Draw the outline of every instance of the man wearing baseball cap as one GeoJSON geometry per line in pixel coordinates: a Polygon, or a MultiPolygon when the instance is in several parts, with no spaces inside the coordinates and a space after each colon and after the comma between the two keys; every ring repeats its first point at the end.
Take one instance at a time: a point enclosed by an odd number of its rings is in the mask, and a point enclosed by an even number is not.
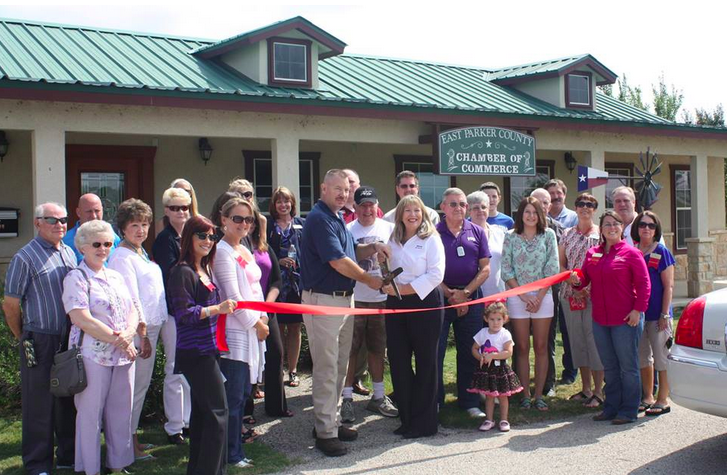
{"type": "MultiPolygon", "coordinates": [[[[354,330],[347,375],[343,391],[343,404],[341,410],[342,422],[354,422],[356,418],[353,406],[353,399],[352,395],[358,356],[361,347],[365,342],[368,352],[368,367],[372,378],[374,393],[372,398],[367,406],[367,410],[389,417],[397,417],[399,412],[385,394],[383,379],[386,342],[386,333],[383,315],[357,315],[354,319],[354,330]]],[[[393,224],[377,217],[379,209],[375,188],[368,186],[360,186],[354,194],[354,205],[357,219],[346,225],[357,244],[368,244],[378,242],[387,243],[394,228],[393,224]]],[[[385,308],[387,295],[357,282],[354,288],[354,302],[356,308],[385,308]]],[[[382,277],[376,253],[368,258],[357,261],[359,266],[373,276],[382,277]]]]}

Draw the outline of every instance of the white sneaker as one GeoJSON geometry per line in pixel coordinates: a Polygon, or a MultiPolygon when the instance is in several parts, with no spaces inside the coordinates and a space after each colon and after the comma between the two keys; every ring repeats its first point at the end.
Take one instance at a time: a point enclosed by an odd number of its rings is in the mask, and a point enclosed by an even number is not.
{"type": "Polygon", "coordinates": [[[245,468],[254,466],[252,464],[245,461],[245,459],[243,459],[236,463],[231,465],[238,468],[245,468]]]}
{"type": "Polygon", "coordinates": [[[466,409],[470,417],[476,419],[485,418],[486,414],[478,408],[477,407],[473,407],[473,408],[466,409]]]}

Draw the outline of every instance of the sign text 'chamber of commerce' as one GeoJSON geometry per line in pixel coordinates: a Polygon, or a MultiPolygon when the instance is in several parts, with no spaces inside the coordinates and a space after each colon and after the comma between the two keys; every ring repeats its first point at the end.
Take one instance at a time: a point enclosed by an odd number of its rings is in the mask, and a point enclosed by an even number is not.
{"type": "Polygon", "coordinates": [[[484,175],[535,176],[535,137],[513,130],[495,127],[478,126],[444,131],[440,133],[438,138],[439,148],[439,174],[446,175],[468,175],[477,174],[484,175]]]}

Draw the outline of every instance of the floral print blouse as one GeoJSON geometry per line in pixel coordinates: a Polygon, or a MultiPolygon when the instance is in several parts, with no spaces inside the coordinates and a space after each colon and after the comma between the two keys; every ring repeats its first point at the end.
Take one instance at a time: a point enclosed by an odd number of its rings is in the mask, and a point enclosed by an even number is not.
{"type": "MultiPolygon", "coordinates": [[[[587,252],[590,248],[598,245],[600,237],[598,226],[593,226],[589,235],[585,235],[578,231],[577,227],[568,228],[561,237],[560,246],[564,248],[566,260],[566,270],[572,270],[582,268],[587,252]]],[[[567,284],[560,287],[560,298],[564,299],[572,297],[575,292],[572,286],[567,284]]],[[[580,291],[590,292],[590,285],[580,291]]]]}
{"type": "Polygon", "coordinates": [[[506,234],[503,246],[501,265],[501,279],[506,282],[514,277],[519,285],[529,284],[537,280],[552,276],[559,272],[559,263],[556,236],[553,230],[546,228],[544,234],[538,234],[530,241],[526,240],[523,236],[511,231],[506,234]]]}
{"type": "MultiPolygon", "coordinates": [[[[92,317],[109,327],[114,331],[125,331],[129,323],[134,305],[123,278],[119,273],[111,269],[104,268],[97,273],[91,270],[83,260],[76,270],[71,271],[64,279],[64,287],[62,300],[67,313],[76,309],[85,309],[90,311],[92,317]]],[[[87,333],[84,336],[81,352],[82,356],[102,366],[121,366],[132,362],[120,349],[109,343],[98,341],[87,333]]],[[[69,347],[77,345],[80,335],[80,329],[74,324],[70,331],[69,347]]]]}

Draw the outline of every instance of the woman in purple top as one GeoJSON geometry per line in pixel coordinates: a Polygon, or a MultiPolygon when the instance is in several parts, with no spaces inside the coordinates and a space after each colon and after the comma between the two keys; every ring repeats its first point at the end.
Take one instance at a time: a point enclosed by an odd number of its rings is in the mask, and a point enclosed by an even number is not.
{"type": "Polygon", "coordinates": [[[230,313],[236,308],[236,302],[227,300],[220,303],[219,291],[212,281],[210,268],[213,261],[216,248],[216,237],[213,224],[201,215],[189,219],[182,230],[180,258],[179,262],[170,272],[168,291],[169,309],[177,324],[177,338],[175,372],[185,376],[191,388],[192,410],[190,422],[190,451],[187,474],[214,475],[225,473],[226,458],[228,410],[223,381],[218,362],[219,354],[216,343],[217,315],[230,313]]]}
{"type": "Polygon", "coordinates": [[[659,217],[654,213],[647,210],[637,215],[632,225],[631,236],[644,257],[650,277],[651,289],[648,308],[645,313],[644,329],[639,348],[639,354],[642,382],[643,400],[639,410],[643,409],[647,415],[652,416],[664,414],[671,411],[668,403],[669,389],[667,369],[668,342],[672,335],[672,308],[671,304],[673,292],[675,258],[661,242],[662,229],[659,217]],[[655,401],[653,392],[654,380],[654,368],[658,373],[658,396],[655,401]]]}

